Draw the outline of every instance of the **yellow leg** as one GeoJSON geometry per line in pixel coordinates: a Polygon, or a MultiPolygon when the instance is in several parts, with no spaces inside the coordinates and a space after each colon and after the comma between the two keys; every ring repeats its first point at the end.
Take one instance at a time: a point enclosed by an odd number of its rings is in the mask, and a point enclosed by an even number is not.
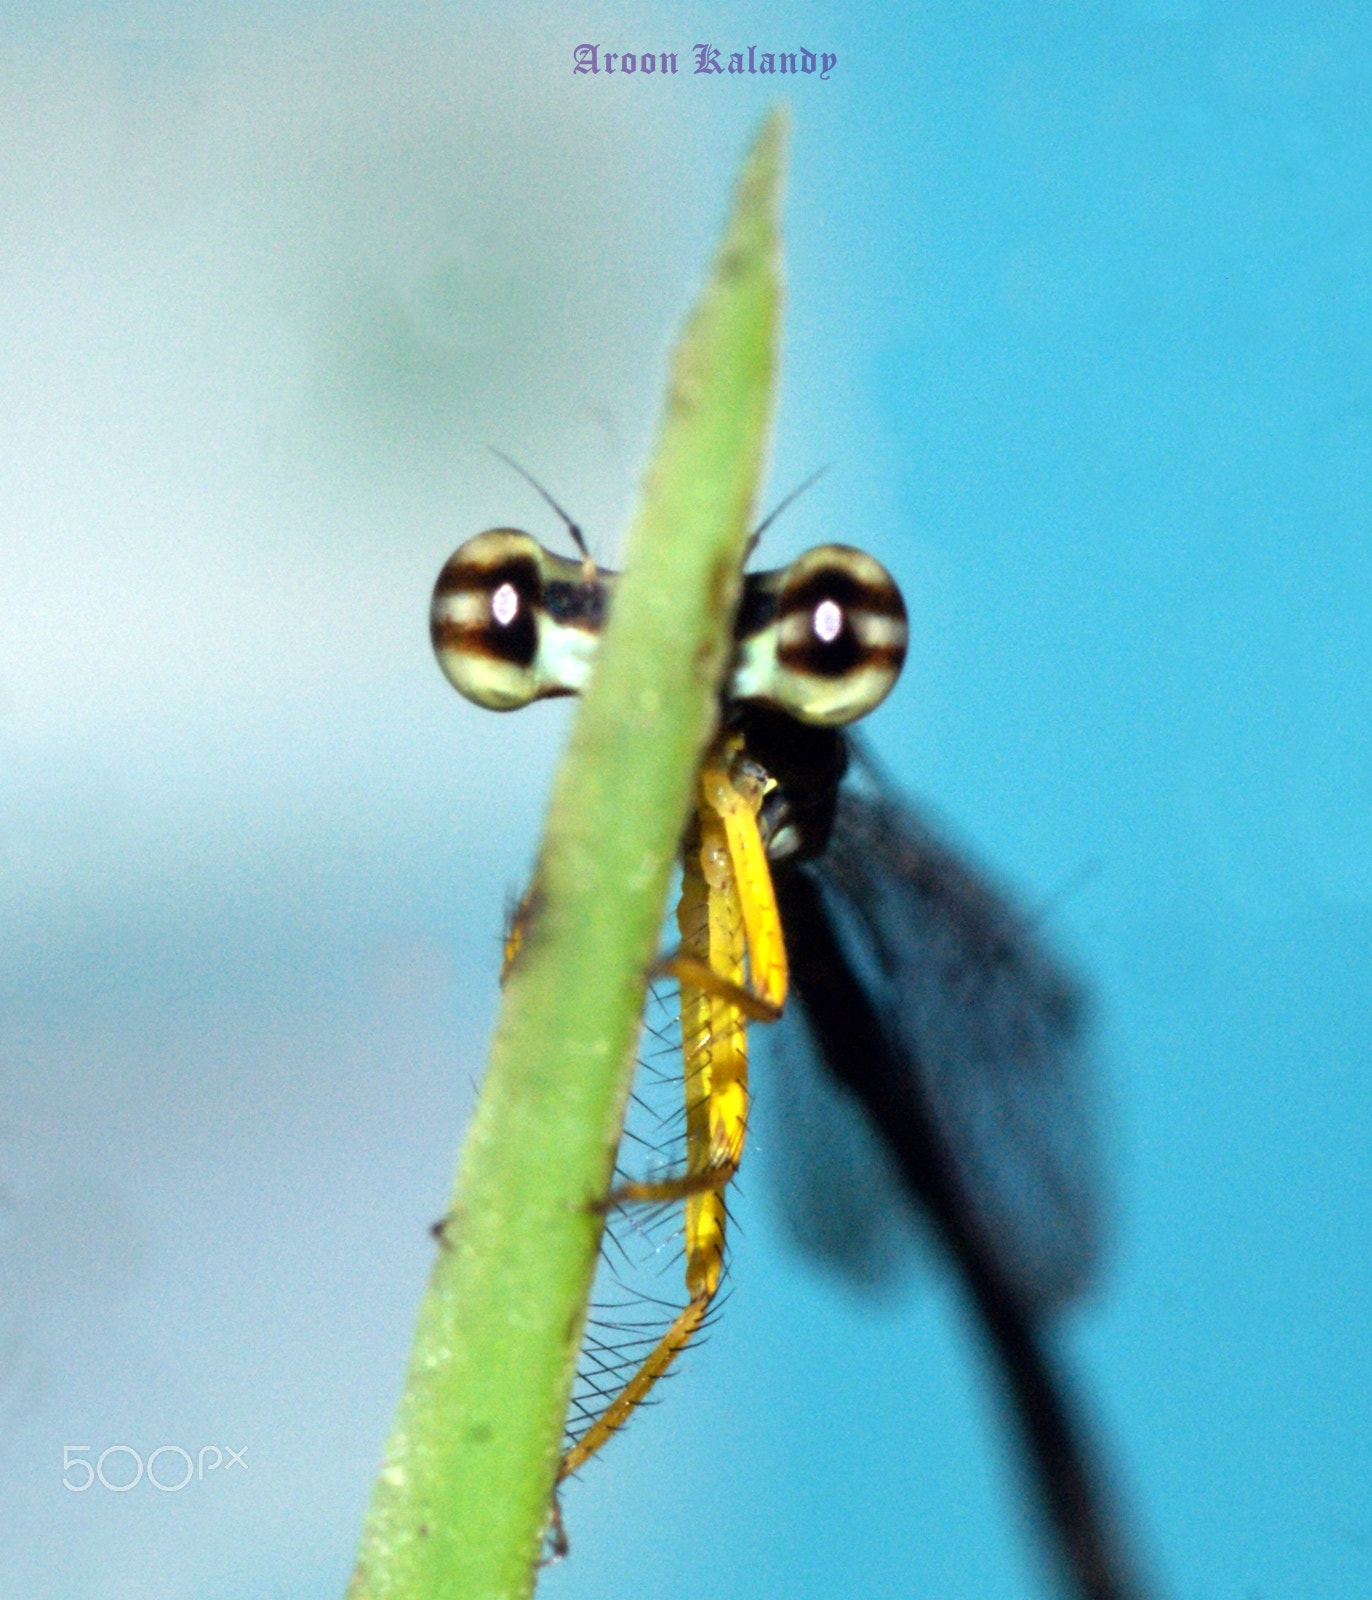
{"type": "Polygon", "coordinates": [[[678,1315],[652,1354],[610,1405],[563,1457],[557,1476],[558,1484],[576,1471],[617,1432],[701,1326],[708,1309],[710,1295],[693,1299],[678,1315]]]}
{"type": "Polygon", "coordinates": [[[702,773],[700,802],[683,861],[683,887],[677,915],[682,947],[671,967],[679,978],[686,1107],[686,1170],[678,1179],[626,1184],[612,1196],[613,1203],[685,1201],[686,1287],[690,1298],[643,1365],[564,1457],[557,1481],[575,1471],[619,1429],[702,1326],[722,1277],[727,1216],[724,1192],[737,1170],[747,1132],[747,1016],[770,1020],[780,1014],[788,983],[785,953],[768,866],[756,822],[763,784],[748,772],[731,772],[733,746],[714,750],[702,773]]]}
{"type": "MultiPolygon", "coordinates": [[[[681,1021],[686,1103],[686,1178],[716,1180],[685,1198],[686,1283],[691,1298],[714,1296],[722,1272],[726,1218],[724,1189],[738,1167],[746,1132],[747,1096],[746,1021],[731,998],[685,980],[681,985],[681,1021]]],[[[698,820],[698,848],[688,849],[678,919],[684,953],[704,962],[710,972],[728,986],[741,989],[745,974],[745,932],[724,822],[709,803],[701,805],[698,820]]]]}
{"type": "Polygon", "coordinates": [[[786,997],[789,976],[784,940],[768,863],[757,820],[764,792],[760,778],[745,770],[731,772],[726,764],[728,750],[716,761],[707,762],[702,774],[703,806],[720,818],[724,827],[734,890],[744,925],[753,994],[780,1014],[786,997]]]}

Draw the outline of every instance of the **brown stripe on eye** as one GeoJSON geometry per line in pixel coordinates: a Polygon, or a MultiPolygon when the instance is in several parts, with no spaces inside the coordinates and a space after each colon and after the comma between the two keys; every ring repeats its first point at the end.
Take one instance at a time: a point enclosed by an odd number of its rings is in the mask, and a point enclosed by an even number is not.
{"type": "Polygon", "coordinates": [[[777,633],[777,661],[786,670],[835,680],[861,668],[884,667],[893,662],[897,673],[904,660],[904,638],[896,646],[889,642],[891,633],[904,634],[905,614],[902,598],[892,584],[869,584],[840,567],[826,567],[785,590],[780,600],[777,633]]]}
{"type": "Polygon", "coordinates": [[[470,659],[481,658],[525,668],[530,666],[537,651],[538,638],[536,623],[531,617],[502,628],[485,622],[464,623],[445,616],[431,615],[430,624],[432,646],[438,654],[455,654],[470,659]]]}
{"type": "Polygon", "coordinates": [[[435,600],[457,594],[472,592],[487,592],[487,567],[467,562],[459,562],[454,558],[448,562],[440,572],[433,591],[435,600]]]}
{"type": "Polygon", "coordinates": [[[446,616],[439,614],[436,610],[431,612],[430,619],[431,642],[435,651],[440,654],[447,652],[459,652],[463,649],[467,635],[471,630],[469,625],[461,624],[446,616]]]}
{"type": "Polygon", "coordinates": [[[531,666],[538,652],[539,638],[538,620],[533,606],[521,594],[516,614],[505,624],[493,622],[482,629],[481,648],[503,660],[524,668],[531,666]]]}
{"type": "Polygon", "coordinates": [[[459,593],[493,594],[503,583],[510,582],[522,598],[538,603],[543,585],[538,563],[530,556],[515,556],[492,562],[478,562],[460,558],[464,551],[459,551],[452,557],[439,574],[434,591],[435,600],[459,593]]]}
{"type": "Polygon", "coordinates": [[[870,657],[857,638],[849,620],[845,615],[841,629],[834,638],[826,641],[815,634],[807,622],[802,636],[793,640],[787,634],[800,631],[783,627],[778,635],[777,660],[787,670],[807,673],[814,676],[833,678],[842,677],[861,665],[870,657]]]}
{"type": "Polygon", "coordinates": [[[538,611],[542,601],[543,581],[538,562],[531,554],[520,553],[489,561],[471,560],[469,552],[459,551],[443,569],[435,586],[431,620],[436,650],[439,646],[437,630],[443,628],[447,648],[528,668],[534,662],[539,646],[538,611]],[[453,616],[456,610],[467,614],[453,616]]]}
{"type": "Polygon", "coordinates": [[[833,644],[826,645],[817,641],[808,646],[780,647],[777,653],[778,662],[789,671],[818,677],[837,678],[851,672],[885,670],[896,676],[902,668],[906,654],[905,646],[865,646],[852,638],[851,649],[845,641],[848,636],[841,635],[833,644]]]}
{"type": "Polygon", "coordinates": [[[891,584],[871,584],[836,566],[821,568],[793,585],[788,585],[779,597],[778,614],[784,618],[803,612],[811,612],[826,599],[835,602],[845,614],[845,623],[851,614],[863,612],[878,616],[906,618],[905,606],[898,590],[891,584]]]}

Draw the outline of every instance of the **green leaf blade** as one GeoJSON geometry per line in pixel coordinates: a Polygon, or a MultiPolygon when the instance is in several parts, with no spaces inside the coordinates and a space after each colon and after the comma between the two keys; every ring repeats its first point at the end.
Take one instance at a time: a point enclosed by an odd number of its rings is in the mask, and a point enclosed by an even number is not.
{"type": "Polygon", "coordinates": [[[366,1524],[348,1600],[520,1600],[531,1594],[602,1227],[596,1204],[608,1191],[634,1067],[645,986],[700,758],[713,729],[772,410],[781,304],[779,208],[786,119],[776,112],[765,122],[745,162],[714,271],[675,352],[664,415],[597,666],[557,780],[536,875],[537,896],[524,951],[508,983],[482,1094],[466,1139],[445,1236],[420,1312],[406,1384],[366,1524]]]}

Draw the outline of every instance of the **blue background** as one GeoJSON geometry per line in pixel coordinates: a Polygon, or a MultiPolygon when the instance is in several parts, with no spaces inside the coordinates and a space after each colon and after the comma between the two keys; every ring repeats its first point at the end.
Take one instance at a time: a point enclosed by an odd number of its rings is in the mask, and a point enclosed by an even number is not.
{"type": "MultiPolygon", "coordinates": [[[[10,1600],[313,1600],[342,1593],[493,1012],[503,903],[525,875],[566,707],[491,719],[456,699],[430,661],[424,619],[432,578],[455,543],[499,521],[554,538],[554,522],[484,447],[494,441],[539,473],[612,560],[655,420],[666,348],[702,271],[740,148],[774,87],[763,80],[572,78],[572,46],[687,51],[694,42],[837,52],[832,80],[795,82],[786,365],[769,499],[827,461],[831,471],[767,536],[771,558],[835,537],[872,548],[904,586],[915,634],[907,675],[870,730],[886,763],[1034,908],[1096,989],[1114,1221],[1110,1269],[1065,1331],[1162,1595],[1246,1599],[1372,1595],[1368,1022],[1372,991],[1372,27],[1357,6],[957,5],[867,24],[807,6],[545,10],[7,7],[0,29],[0,1073],[0,1591],[10,1600]],[[246,1449],[247,1468],[212,1471],[177,1494],[62,1489],[63,1445],[246,1449]]],[[[731,1303],[666,1395],[566,1496],[574,1556],[543,1580],[546,1596],[1028,1595],[1046,1583],[963,1311],[932,1268],[906,1293],[856,1300],[790,1253],[768,1187],[765,1136],[740,1188],[731,1303]]]]}

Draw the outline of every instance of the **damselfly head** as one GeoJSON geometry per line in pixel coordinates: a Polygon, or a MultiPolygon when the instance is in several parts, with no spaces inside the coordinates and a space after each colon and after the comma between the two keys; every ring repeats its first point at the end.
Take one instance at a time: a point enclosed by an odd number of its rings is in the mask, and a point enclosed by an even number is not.
{"type": "Polygon", "coordinates": [[[441,669],[462,695],[487,708],[502,711],[520,708],[539,698],[577,693],[587,684],[607,601],[609,575],[587,570],[586,563],[553,554],[522,530],[499,528],[485,531],[465,543],[448,559],[435,585],[430,614],[431,638],[441,669]]]}
{"type": "MultiPolygon", "coordinates": [[[[783,568],[746,575],[735,631],[735,661],[724,697],[729,702],[763,703],[809,725],[831,727],[853,722],[875,708],[893,688],[906,656],[908,633],[905,605],[893,580],[877,560],[849,546],[818,546],[783,568]]],[[[434,590],[430,633],[442,670],[461,694],[495,711],[517,709],[537,699],[580,692],[588,683],[598,638],[613,592],[615,574],[550,552],[522,531],[504,528],[485,531],[459,548],[443,568],[434,590]]]]}

